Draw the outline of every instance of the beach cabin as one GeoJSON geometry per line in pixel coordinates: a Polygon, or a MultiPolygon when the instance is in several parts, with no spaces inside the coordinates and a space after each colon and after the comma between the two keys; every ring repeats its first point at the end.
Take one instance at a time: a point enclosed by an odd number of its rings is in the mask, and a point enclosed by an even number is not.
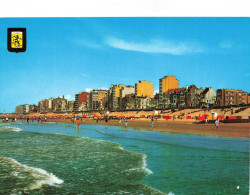
{"type": "Polygon", "coordinates": [[[212,112],[212,118],[215,119],[216,119],[218,114],[216,112],[212,112]]]}

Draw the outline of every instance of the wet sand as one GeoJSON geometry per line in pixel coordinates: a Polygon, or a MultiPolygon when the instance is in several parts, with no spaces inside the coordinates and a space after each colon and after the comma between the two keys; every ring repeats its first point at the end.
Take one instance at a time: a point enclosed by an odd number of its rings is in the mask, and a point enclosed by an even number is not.
{"type": "MultiPolygon", "coordinates": [[[[193,124],[194,120],[187,121],[189,120],[165,120],[159,119],[154,122],[154,127],[151,126],[151,119],[136,119],[134,120],[127,120],[128,124],[128,130],[130,128],[140,130],[146,130],[166,132],[181,133],[185,133],[205,135],[219,136],[230,137],[235,137],[250,138],[250,123],[220,123],[218,130],[217,131],[214,124],[193,124]]],[[[92,124],[105,125],[105,121],[99,120],[97,124],[96,120],[84,118],[81,125],[88,124],[92,124]]],[[[107,125],[120,126],[125,127],[125,122],[124,120],[119,124],[118,120],[110,120],[107,125]]],[[[70,119],[49,119],[48,122],[68,123],[72,123],[70,119]]]]}

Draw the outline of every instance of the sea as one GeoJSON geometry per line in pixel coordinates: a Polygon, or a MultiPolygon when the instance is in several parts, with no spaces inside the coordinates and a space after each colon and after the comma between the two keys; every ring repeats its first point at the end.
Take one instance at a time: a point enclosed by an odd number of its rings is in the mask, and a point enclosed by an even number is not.
{"type": "Polygon", "coordinates": [[[66,124],[49,122],[40,124],[35,121],[28,124],[17,121],[17,123],[0,123],[0,194],[18,194],[30,194],[34,195],[45,194],[146,194],[166,194],[170,195],[195,194],[245,194],[249,194],[249,138],[235,138],[174,133],[167,133],[133,129],[113,126],[81,124],[80,131],[76,131],[76,124],[66,124]]]}

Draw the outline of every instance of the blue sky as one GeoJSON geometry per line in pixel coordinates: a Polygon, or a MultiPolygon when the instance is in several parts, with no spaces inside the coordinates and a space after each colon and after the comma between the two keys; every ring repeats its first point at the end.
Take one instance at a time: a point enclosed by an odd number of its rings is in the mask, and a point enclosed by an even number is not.
{"type": "Polygon", "coordinates": [[[0,112],[14,112],[17,105],[24,104],[35,104],[42,99],[64,95],[70,99],[74,99],[74,94],[83,91],[93,89],[108,89],[111,84],[122,84],[133,85],[140,80],[150,80],[154,85],[154,91],[158,91],[160,78],[167,75],[175,75],[179,81],[180,87],[193,84],[200,87],[227,88],[240,89],[250,92],[249,80],[250,76],[250,18],[153,18],[147,17],[145,18],[0,18],[0,97],[0,112]],[[7,30],[11,27],[27,27],[27,51],[23,53],[11,53],[7,51],[7,30]]]}

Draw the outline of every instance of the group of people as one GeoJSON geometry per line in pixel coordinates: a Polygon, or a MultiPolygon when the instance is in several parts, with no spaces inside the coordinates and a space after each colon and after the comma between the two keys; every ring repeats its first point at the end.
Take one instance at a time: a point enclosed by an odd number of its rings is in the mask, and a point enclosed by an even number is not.
{"type": "MultiPolygon", "coordinates": [[[[4,123],[8,123],[9,122],[9,118],[7,117],[1,121],[4,123]]],[[[17,119],[16,118],[12,118],[11,121],[12,122],[17,122],[17,119]]]]}

